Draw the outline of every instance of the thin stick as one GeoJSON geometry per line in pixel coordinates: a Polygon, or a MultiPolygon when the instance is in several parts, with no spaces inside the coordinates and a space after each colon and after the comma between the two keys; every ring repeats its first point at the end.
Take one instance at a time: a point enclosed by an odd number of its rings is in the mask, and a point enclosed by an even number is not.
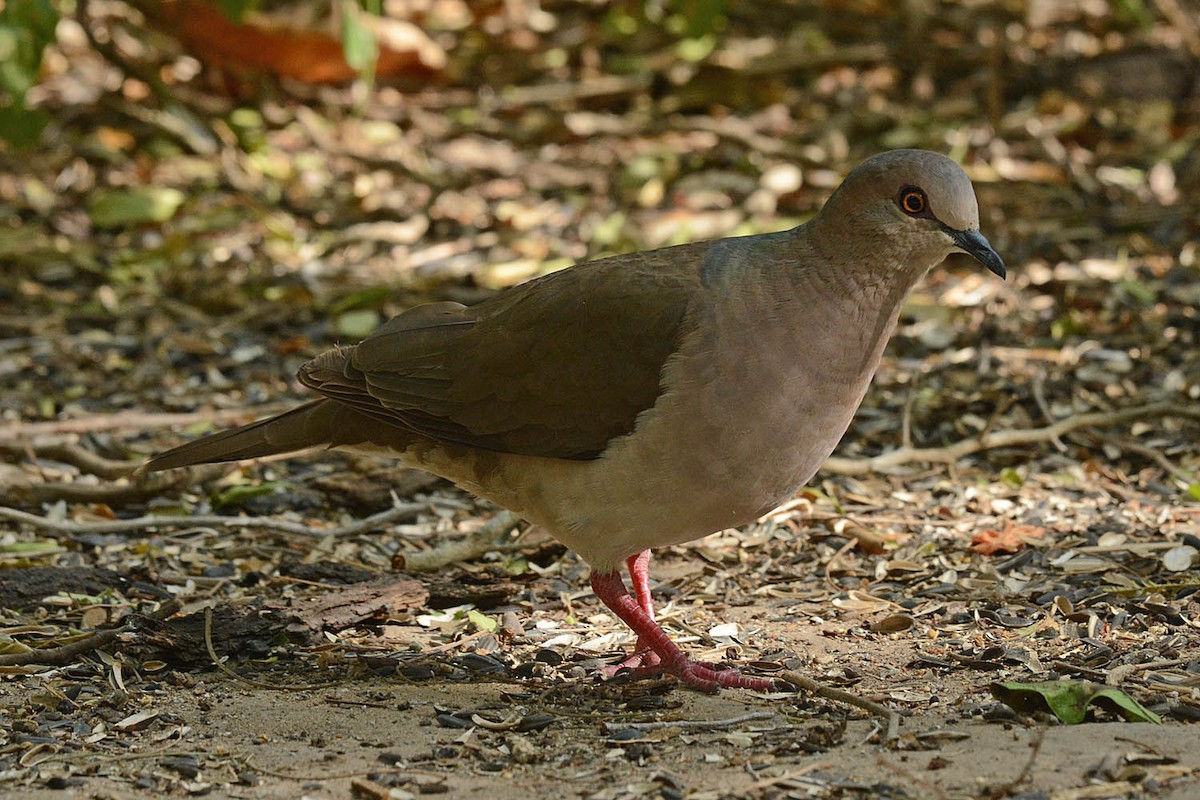
{"type": "Polygon", "coordinates": [[[1130,407],[1111,412],[1093,412],[1075,415],[1044,427],[986,432],[944,447],[926,448],[905,447],[866,459],[835,457],[827,459],[821,470],[834,474],[856,476],[889,469],[912,463],[952,463],[964,457],[981,451],[1005,447],[1044,443],[1078,429],[1089,427],[1110,427],[1145,418],[1169,416],[1200,420],[1200,406],[1189,406],[1166,402],[1130,407]]]}
{"type": "Polygon", "coordinates": [[[824,698],[854,706],[886,721],[886,728],[883,742],[894,741],[898,736],[899,715],[884,705],[868,699],[815,681],[795,671],[788,670],[779,673],[779,677],[795,686],[824,698]]]}
{"type": "Polygon", "coordinates": [[[777,716],[776,712],[765,712],[761,711],[748,713],[734,717],[718,720],[675,720],[644,722],[604,722],[605,731],[610,733],[624,729],[644,731],[664,729],[708,730],[723,729],[751,721],[772,719],[777,716]]]}
{"type": "Polygon", "coordinates": [[[998,800],[1012,795],[1018,786],[1028,778],[1037,759],[1044,741],[1046,731],[1044,727],[1035,729],[1029,757],[1016,777],[1007,783],[987,793],[984,797],[988,800],[998,800]]]}
{"type": "Polygon", "coordinates": [[[917,393],[916,380],[910,384],[903,410],[901,422],[901,446],[907,448],[911,448],[912,444],[911,430],[912,414],[917,393]]]}
{"type": "Polygon", "coordinates": [[[1156,0],[1156,4],[1163,15],[1181,35],[1194,58],[1200,59],[1200,27],[1195,22],[1194,10],[1190,12],[1183,7],[1178,0],[1156,0]]]}
{"type": "Polygon", "coordinates": [[[282,684],[260,681],[242,676],[228,667],[216,653],[212,638],[212,606],[206,606],[204,610],[204,640],[207,652],[214,666],[220,671],[236,681],[245,684],[258,688],[283,691],[301,691],[331,687],[343,683],[340,679],[311,684],[282,684]]]}
{"type": "MultiPolygon", "coordinates": [[[[23,653],[0,655],[0,666],[16,666],[33,664],[60,665],[69,663],[82,654],[102,647],[117,639],[124,634],[132,632],[136,629],[136,619],[114,628],[100,630],[91,635],[66,645],[52,648],[36,649],[23,653]]],[[[177,612],[181,606],[179,600],[169,600],[156,610],[140,616],[157,621],[164,620],[177,612]]]]}
{"type": "Polygon", "coordinates": [[[758,780],[742,789],[743,796],[748,796],[751,792],[775,786],[793,781],[817,770],[826,769],[828,765],[818,761],[792,771],[773,777],[758,780]]]}
{"type": "Polygon", "coordinates": [[[1105,684],[1111,686],[1119,686],[1130,676],[1136,672],[1167,668],[1187,663],[1184,659],[1172,659],[1170,660],[1162,660],[1137,664],[1127,664],[1119,665],[1108,671],[1104,679],[1105,684]]]}
{"type": "Polygon", "coordinates": [[[30,457],[51,460],[78,467],[81,471],[109,480],[128,476],[136,466],[136,463],[106,458],[71,442],[65,441],[56,441],[41,443],[32,443],[27,439],[17,439],[0,440],[0,454],[11,458],[30,457]]]}
{"type": "Polygon", "coordinates": [[[859,542],[858,538],[851,537],[829,560],[826,564],[824,570],[824,578],[826,585],[833,589],[838,589],[840,588],[832,577],[832,570],[837,561],[855,547],[859,542]]]}
{"type": "Polygon", "coordinates": [[[426,551],[406,551],[395,558],[399,569],[411,572],[422,572],[431,571],[452,563],[477,559],[490,551],[512,549],[509,544],[501,541],[501,537],[521,522],[521,518],[509,511],[501,510],[476,531],[463,539],[449,541],[439,546],[426,551]]]}
{"type": "MultiPolygon", "coordinates": [[[[55,481],[43,482],[8,480],[0,484],[0,493],[7,492],[10,499],[26,506],[33,506],[61,501],[69,503],[105,503],[113,506],[127,504],[164,494],[186,482],[190,485],[204,483],[229,472],[229,464],[209,464],[196,466],[170,474],[159,473],[147,479],[135,482],[68,483],[55,481]]],[[[41,451],[36,449],[31,458],[39,457],[41,451]]],[[[132,473],[133,465],[126,467],[126,474],[132,473]]],[[[0,449],[5,446],[0,441],[0,449]]]]}
{"type": "MultiPolygon", "coordinates": [[[[1032,394],[1037,405],[1048,423],[1054,424],[1056,420],[1052,413],[1045,395],[1045,370],[1039,370],[1032,382],[1032,394]]],[[[1051,436],[1050,441],[1059,452],[1066,452],[1068,448],[1058,436],[1051,436]]]]}
{"type": "Polygon", "coordinates": [[[1116,437],[1103,434],[1096,434],[1097,438],[1121,449],[1141,455],[1155,462],[1171,476],[1185,484],[1190,484],[1193,480],[1193,476],[1173,464],[1163,453],[1156,449],[1131,440],[1116,437]]]}
{"type": "Polygon", "coordinates": [[[248,770],[284,780],[299,782],[317,782],[351,778],[369,775],[412,775],[445,779],[445,774],[424,770],[404,768],[372,768],[354,772],[334,773],[321,775],[315,774],[292,774],[267,768],[257,764],[251,758],[244,761],[248,770]]]}
{"type": "Polygon", "coordinates": [[[297,404],[293,403],[273,403],[249,409],[208,410],[184,413],[154,413],[132,412],[100,415],[71,419],[35,422],[20,422],[0,426],[0,439],[34,438],[48,435],[79,434],[108,431],[155,429],[173,427],[183,427],[208,421],[218,426],[249,421],[283,411],[297,404]]]}
{"type": "Polygon", "coordinates": [[[123,533],[149,529],[188,527],[243,528],[259,528],[284,533],[317,538],[334,537],[346,537],[382,527],[392,522],[412,516],[428,507],[427,503],[398,504],[385,511],[340,527],[328,529],[315,528],[305,524],[263,517],[208,515],[182,516],[146,516],[125,520],[84,523],[54,520],[0,505],[0,518],[24,523],[61,536],[73,536],[87,534],[123,533]]]}

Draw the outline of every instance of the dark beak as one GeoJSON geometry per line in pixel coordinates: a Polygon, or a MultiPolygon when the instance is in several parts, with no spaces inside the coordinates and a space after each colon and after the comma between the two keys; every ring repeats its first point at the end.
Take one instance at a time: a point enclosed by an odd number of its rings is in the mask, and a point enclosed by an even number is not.
{"type": "Polygon", "coordinates": [[[972,230],[955,230],[946,226],[946,232],[961,251],[975,258],[990,271],[1003,279],[1006,277],[1006,269],[1002,259],[992,247],[988,241],[980,232],[972,230]]]}

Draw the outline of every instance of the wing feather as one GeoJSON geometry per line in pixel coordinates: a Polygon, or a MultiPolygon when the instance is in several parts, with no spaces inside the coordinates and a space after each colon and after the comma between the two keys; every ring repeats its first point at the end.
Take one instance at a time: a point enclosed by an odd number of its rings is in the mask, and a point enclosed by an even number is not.
{"type": "Polygon", "coordinates": [[[700,271],[710,244],[705,242],[591,262],[520,285],[470,308],[453,302],[419,306],[393,318],[356,346],[327,351],[300,369],[299,380],[324,395],[387,423],[437,440],[505,452],[573,459],[595,459],[614,438],[633,432],[639,414],[653,406],[661,391],[661,369],[676,348],[687,311],[703,288],[700,271]]]}

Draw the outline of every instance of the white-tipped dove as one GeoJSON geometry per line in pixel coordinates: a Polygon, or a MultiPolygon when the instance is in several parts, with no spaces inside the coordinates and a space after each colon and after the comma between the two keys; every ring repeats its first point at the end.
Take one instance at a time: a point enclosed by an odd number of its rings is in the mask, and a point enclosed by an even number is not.
{"type": "Polygon", "coordinates": [[[813,220],[789,231],[688,244],[583,263],[509,289],[470,308],[450,301],[418,306],[392,319],[358,345],[325,351],[300,369],[298,379],[323,397],[278,416],[194,441],[149,459],[143,471],[252,458],[320,446],[383,452],[443,477],[536,523],[588,561],[594,594],[638,635],[637,651],[618,666],[640,673],[672,673],[688,686],[710,692],[721,686],[769,691],[776,683],[690,660],[655,621],[648,578],[649,551],[748,523],[790,497],[811,478],[842,437],[866,391],[907,294],[924,274],[951,252],[966,252],[1002,278],[1006,267],[979,230],[977,202],[969,178],[951,159],[928,151],[898,150],[874,156],[854,169],[813,220]],[[635,594],[630,596],[618,570],[627,563],[635,594]]]}

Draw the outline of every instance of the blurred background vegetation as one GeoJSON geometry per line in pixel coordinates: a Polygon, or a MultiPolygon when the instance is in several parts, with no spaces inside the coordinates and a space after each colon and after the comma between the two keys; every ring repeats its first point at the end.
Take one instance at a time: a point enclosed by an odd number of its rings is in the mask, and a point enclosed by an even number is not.
{"type": "MultiPolygon", "coordinates": [[[[920,146],[952,155],[975,181],[984,232],[1010,267],[1006,283],[955,255],[917,287],[839,457],[792,504],[742,532],[706,538],[681,559],[666,550],[655,594],[688,599],[689,635],[722,617],[745,623],[744,657],[788,658],[836,674],[835,681],[924,715],[909,731],[980,717],[988,675],[1069,675],[1152,686],[1162,715],[1194,722],[1200,468],[1200,0],[372,0],[0,0],[0,494],[8,522],[0,528],[0,565],[38,610],[8,630],[61,639],[167,596],[259,620],[249,648],[218,638],[217,649],[291,668],[338,663],[338,653],[443,652],[466,643],[475,664],[530,663],[543,643],[566,669],[585,675],[572,641],[509,634],[509,619],[563,622],[582,637],[605,630],[587,610],[582,563],[532,534],[523,550],[472,562],[494,543],[470,536],[494,509],[427,475],[351,454],[205,467],[128,481],[129,464],[184,437],[284,409],[307,395],[291,377],[316,352],[361,338],[397,311],[430,299],[469,302],[546,271],[610,253],[790,227],[810,218],[852,166],[881,149],[920,146]],[[313,646],[289,658],[273,637],[290,625],[257,615],[261,602],[291,609],[342,582],[393,578],[416,552],[455,562],[430,608],[473,603],[506,619],[499,640],[486,613],[410,620],[410,606],[375,621],[318,622],[313,646]],[[414,516],[382,536],[338,535],[334,526],[393,507],[396,496],[416,498],[414,516]],[[958,459],[954,445],[1024,428],[1031,436],[958,459]],[[869,458],[907,446],[928,449],[896,476],[869,458]]],[[[372,694],[343,719],[369,720],[370,735],[343,747],[323,703],[264,701],[271,713],[246,712],[234,690],[201,707],[189,676],[109,671],[108,659],[47,677],[45,685],[111,681],[140,711],[157,703],[186,746],[232,781],[225,747],[260,756],[275,741],[284,765],[297,758],[297,731],[320,731],[311,750],[375,757],[369,747],[407,706],[372,694]],[[230,709],[256,726],[238,744],[220,714],[230,709]],[[316,716],[300,724],[287,714],[308,705],[316,716]]],[[[652,785],[663,768],[725,794],[733,779],[760,782],[749,748],[782,766],[814,749],[769,735],[728,749],[725,770],[703,773],[690,735],[637,750],[596,749],[596,715],[672,707],[628,704],[620,686],[559,694],[574,725],[540,739],[542,783],[561,793],[566,766],[605,759],[573,792],[616,797],[631,764],[652,785]]],[[[1054,740],[1090,746],[1104,737],[1050,736],[1030,751],[1005,726],[978,725],[961,761],[965,795],[981,792],[978,751],[1016,783],[977,796],[1009,796],[1021,782],[1074,775],[1091,792],[1100,774],[1125,775],[1103,751],[1047,762],[1054,740]]],[[[129,755],[142,726],[95,743],[96,717],[28,723],[11,713],[13,735],[71,736],[110,769],[154,771],[159,794],[202,791],[161,777],[168,770],[129,755]]],[[[863,735],[843,727],[813,741],[848,741],[846,770],[873,797],[911,768],[918,798],[952,770],[862,758],[863,735]]],[[[495,737],[453,763],[481,791],[525,782],[497,781],[495,737]]],[[[800,715],[826,714],[806,699],[772,706],[800,715]]],[[[1188,769],[1185,732],[1165,753],[1188,769]]],[[[466,681],[461,705],[479,703],[483,684],[466,681]]],[[[202,649],[174,664],[208,664],[202,649]]]]}
{"type": "Polygon", "coordinates": [[[940,150],[962,161],[978,185],[985,230],[1013,268],[1010,283],[998,288],[962,265],[934,277],[905,316],[916,336],[900,352],[926,356],[965,337],[1030,348],[1080,345],[1117,354],[1084,362],[1095,380],[1063,389],[1067,404],[1138,393],[1146,380],[1187,393],[1200,382],[1195,359],[1196,248],[1200,211],[1200,15],[1194,0],[842,0],[729,3],[722,0],[510,0],[474,3],[463,0],[5,0],[0,15],[0,356],[7,419],[51,418],[137,407],[246,406],[293,390],[288,377],[301,360],[336,341],[354,340],[406,305],[432,298],[472,299],[542,272],[608,253],[791,226],[810,216],[849,168],[873,151],[908,146],[940,150]]]}

